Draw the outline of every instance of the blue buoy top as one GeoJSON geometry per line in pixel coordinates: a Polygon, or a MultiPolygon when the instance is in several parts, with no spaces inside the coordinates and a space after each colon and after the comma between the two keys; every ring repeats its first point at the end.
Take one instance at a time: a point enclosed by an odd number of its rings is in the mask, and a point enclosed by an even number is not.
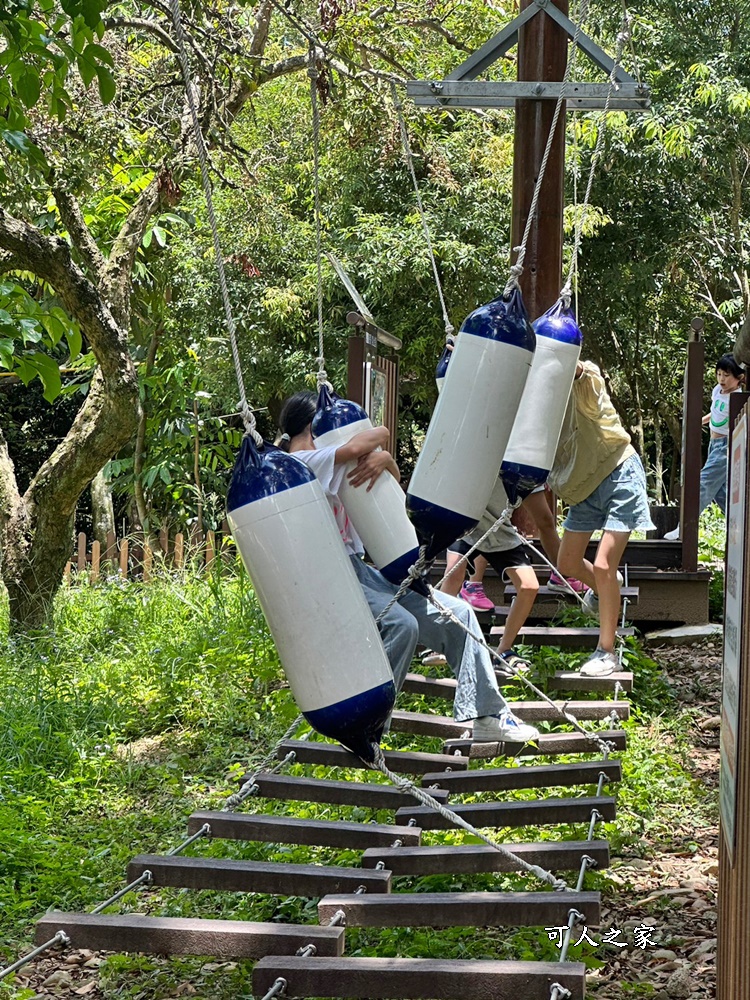
{"type": "Polygon", "coordinates": [[[324,384],[320,390],[315,417],[312,422],[312,434],[314,438],[320,437],[329,432],[363,420],[368,419],[366,411],[355,402],[341,398],[324,384]]]}
{"type": "Polygon", "coordinates": [[[459,332],[498,341],[534,352],[535,335],[528,318],[520,289],[516,288],[507,297],[501,296],[475,310],[464,320],[459,332]]]}
{"type": "Polygon", "coordinates": [[[446,376],[449,363],[453,352],[454,338],[451,337],[446,343],[438,361],[435,373],[436,380],[441,380],[446,376]]]}
{"type": "Polygon", "coordinates": [[[247,435],[243,440],[234,468],[227,496],[227,510],[232,511],[268,496],[273,495],[306,483],[314,482],[315,477],[304,463],[266,441],[261,449],[255,443],[251,435],[247,435]]]}
{"type": "Polygon", "coordinates": [[[583,337],[576,321],[575,314],[570,306],[566,307],[562,299],[558,299],[556,303],[533,323],[533,328],[537,336],[541,336],[578,346],[582,343],[583,337]]]}

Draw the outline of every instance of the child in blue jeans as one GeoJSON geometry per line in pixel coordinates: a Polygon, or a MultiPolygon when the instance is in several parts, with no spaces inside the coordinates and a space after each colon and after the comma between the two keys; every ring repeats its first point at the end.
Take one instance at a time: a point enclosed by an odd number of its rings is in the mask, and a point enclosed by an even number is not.
{"type": "Polygon", "coordinates": [[[600,632],[597,650],[579,670],[585,676],[604,676],[618,669],[619,664],[615,649],[621,578],[618,567],[631,532],[652,530],[644,469],[612,404],[600,371],[594,363],[579,361],[554,466],[548,479],[551,488],[569,506],[558,558],[558,567],[562,575],[576,577],[592,588],[584,597],[584,605],[592,612],[598,611],[600,632]],[[603,530],[593,564],[585,559],[586,548],[593,532],[603,530]]]}

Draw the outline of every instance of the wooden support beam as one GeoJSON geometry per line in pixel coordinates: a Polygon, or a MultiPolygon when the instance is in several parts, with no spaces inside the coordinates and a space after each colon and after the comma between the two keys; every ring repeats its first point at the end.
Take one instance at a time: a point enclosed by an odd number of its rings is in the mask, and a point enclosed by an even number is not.
{"type": "MultiPolygon", "coordinates": [[[[567,754],[582,753],[595,753],[602,752],[596,742],[579,733],[562,733],[560,734],[542,734],[536,742],[522,745],[517,743],[475,743],[471,740],[459,739],[445,740],[444,745],[447,754],[458,753],[471,759],[484,759],[502,756],[567,754]]],[[[596,731],[599,738],[611,744],[614,750],[625,750],[627,741],[626,734],[621,730],[596,731]]]]}
{"type": "MultiPolygon", "coordinates": [[[[344,768],[369,769],[367,765],[352,752],[336,744],[303,741],[287,740],[281,744],[277,753],[277,758],[282,759],[291,751],[295,752],[297,762],[318,765],[338,766],[344,768]]],[[[466,769],[469,764],[456,758],[439,754],[396,751],[384,751],[384,757],[387,767],[396,773],[419,774],[444,768],[458,769],[466,769]]]]}
{"type": "Polygon", "coordinates": [[[363,849],[369,846],[390,845],[398,839],[404,844],[416,844],[420,842],[421,831],[412,827],[353,822],[300,819],[292,817],[206,811],[198,811],[188,818],[188,834],[196,833],[206,822],[210,825],[212,837],[258,842],[286,843],[363,849]]]}
{"type": "MultiPolygon", "coordinates": [[[[255,796],[266,798],[361,806],[376,809],[396,809],[413,800],[408,794],[391,785],[305,778],[296,776],[272,774],[261,774],[254,777],[255,784],[259,787],[255,796]]],[[[448,793],[439,790],[436,796],[442,803],[447,801],[448,793]]],[[[247,775],[241,779],[242,783],[251,776],[247,775]]]]}
{"type": "MultiPolygon", "coordinates": [[[[533,627],[525,626],[518,632],[518,641],[528,645],[541,646],[554,646],[566,649],[582,650],[595,649],[597,645],[600,633],[598,627],[533,627]]],[[[635,635],[635,628],[617,628],[617,636],[622,637],[630,637],[635,635]]],[[[504,632],[504,626],[496,626],[491,628],[490,633],[491,637],[500,639],[504,632]]]]}
{"type": "MultiPolygon", "coordinates": [[[[471,722],[459,723],[448,717],[422,713],[394,711],[391,722],[391,729],[396,732],[412,733],[417,735],[451,737],[460,738],[467,730],[471,732],[471,722]]],[[[580,721],[611,719],[613,713],[618,720],[628,719],[630,715],[630,703],[626,701],[569,701],[566,710],[580,721]]],[[[525,702],[510,702],[508,706],[513,713],[524,722],[558,722],[562,724],[566,722],[559,710],[543,701],[529,701],[525,702]]]]}
{"type": "MultiPolygon", "coordinates": [[[[513,871],[517,869],[504,854],[485,844],[430,846],[367,849],[362,856],[362,867],[373,868],[380,862],[395,876],[416,876],[436,874],[454,874],[513,871]]],[[[591,857],[601,869],[609,866],[609,846],[607,841],[556,841],[535,843],[509,843],[504,846],[529,863],[539,865],[547,870],[579,870],[583,855],[591,857]]]]}
{"type": "Polygon", "coordinates": [[[129,863],[127,873],[128,882],[135,880],[146,870],[151,871],[154,884],[196,889],[318,897],[327,893],[354,892],[362,885],[367,893],[389,892],[391,888],[391,875],[389,871],[364,871],[360,869],[281,862],[263,862],[213,858],[150,855],[139,855],[129,863]]]}
{"type": "Polygon", "coordinates": [[[512,926],[559,926],[566,925],[570,909],[574,908],[583,914],[588,927],[598,926],[600,918],[600,894],[596,892],[551,892],[481,892],[397,893],[385,895],[335,895],[323,897],[318,906],[319,921],[325,926],[340,909],[344,912],[347,926],[389,927],[394,926],[426,927],[476,926],[489,927],[512,926]]]}
{"type": "Polygon", "coordinates": [[[625,693],[632,691],[633,687],[634,676],[632,672],[622,671],[599,677],[586,677],[575,671],[571,672],[556,672],[547,682],[547,691],[559,690],[568,691],[587,691],[592,692],[613,691],[618,683],[625,693]]]}
{"type": "MultiPolygon", "coordinates": [[[[573,595],[555,590],[551,590],[546,586],[540,586],[536,599],[537,602],[552,601],[557,601],[568,598],[573,599],[573,595]]],[[[639,595],[639,587],[624,587],[620,587],[621,597],[627,597],[629,604],[634,605],[638,603],[639,595]]],[[[505,599],[508,601],[512,600],[516,595],[515,587],[511,585],[506,585],[504,592],[505,599]]]]}
{"type": "Polygon", "coordinates": [[[269,991],[279,977],[286,981],[285,998],[319,997],[420,1000],[490,1000],[549,1000],[552,984],[558,983],[566,989],[571,1000],[584,1000],[586,965],[579,963],[530,962],[385,958],[353,958],[329,959],[316,957],[309,959],[299,957],[263,959],[254,966],[252,986],[254,995],[260,997],[269,991]]]}
{"type": "MultiPolygon", "coordinates": [[[[526,801],[489,802],[451,805],[451,810],[477,828],[493,828],[585,823],[590,822],[592,810],[596,809],[605,821],[613,821],[616,815],[615,799],[608,797],[579,797],[564,799],[554,798],[526,801]]],[[[430,807],[415,806],[398,809],[396,819],[406,825],[413,820],[423,830],[452,828],[455,824],[430,807]]]]}
{"type": "Polygon", "coordinates": [[[319,955],[342,956],[344,948],[344,928],[338,927],[295,925],[278,923],[166,917],[152,917],[135,914],[102,915],[52,912],[45,915],[36,925],[36,943],[48,941],[59,929],[69,936],[72,948],[167,955],[195,955],[222,958],[246,958],[255,959],[274,954],[291,954],[310,943],[314,944],[319,955]]]}
{"type": "MultiPolygon", "coordinates": [[[[561,764],[524,766],[507,768],[480,768],[458,773],[434,773],[423,775],[422,785],[428,787],[436,784],[454,794],[464,795],[485,792],[544,787],[597,784],[601,772],[607,775],[607,783],[619,782],[621,778],[621,761],[610,759],[561,764]]],[[[430,787],[431,795],[440,789],[430,787]]]]}

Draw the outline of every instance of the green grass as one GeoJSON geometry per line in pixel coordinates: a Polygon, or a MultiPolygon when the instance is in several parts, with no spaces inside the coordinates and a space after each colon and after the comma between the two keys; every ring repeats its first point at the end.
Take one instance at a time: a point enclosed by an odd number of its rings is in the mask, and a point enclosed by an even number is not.
{"type": "MultiPolygon", "coordinates": [[[[77,586],[60,592],[52,632],[24,641],[4,640],[0,646],[0,966],[29,948],[35,919],[49,908],[87,910],[123,886],[126,864],[136,853],[163,852],[184,839],[186,816],[196,808],[219,807],[248,761],[261,759],[297,713],[283,682],[275,651],[254,597],[243,580],[185,577],[158,579],[148,585],[113,583],[99,587],[77,586]]],[[[687,819],[698,816],[703,824],[716,823],[714,798],[690,776],[689,745],[684,735],[693,718],[677,706],[657,664],[629,642],[629,667],[635,671],[638,718],[627,725],[631,745],[623,760],[626,779],[618,790],[619,819],[604,830],[617,852],[644,851],[643,839],[684,850],[687,819]]],[[[559,954],[543,929],[348,929],[347,954],[554,959],[559,954]]],[[[250,997],[250,964],[113,955],[100,968],[102,995],[135,1000],[172,996],[184,982],[211,1000],[250,997]]],[[[129,897],[118,906],[146,913],[315,923],[315,900],[156,888],[129,897]]],[[[189,852],[210,856],[358,865],[360,855],[351,851],[217,840],[197,843],[189,852]]],[[[398,879],[396,889],[415,891],[530,888],[527,877],[511,874],[398,879]]],[[[313,804],[250,801],[246,808],[313,818],[390,821],[391,813],[313,804]]],[[[499,831],[507,844],[526,839],[580,839],[585,833],[581,825],[499,831]]],[[[449,714],[447,703],[403,695],[399,707],[449,714]]],[[[530,651],[546,672],[571,663],[553,649],[530,651]]],[[[465,837],[458,830],[426,832],[425,843],[461,843],[465,837]]],[[[8,982],[0,984],[0,996],[22,1000],[30,994],[8,982]]],[[[587,874],[587,887],[610,891],[606,873],[587,874]]],[[[343,777],[333,769],[296,767],[290,773],[343,777]]],[[[414,739],[404,734],[390,734],[391,747],[414,747],[414,739]]],[[[440,750],[442,741],[419,739],[419,750],[440,750]]],[[[382,780],[365,772],[346,772],[354,780],[382,780]]],[[[591,794],[592,789],[558,789],[558,795],[591,794]]],[[[581,947],[571,957],[598,962],[581,947]]],[[[536,790],[517,792],[517,798],[535,798],[536,790]]],[[[508,695],[523,696],[517,686],[508,695]]]]}

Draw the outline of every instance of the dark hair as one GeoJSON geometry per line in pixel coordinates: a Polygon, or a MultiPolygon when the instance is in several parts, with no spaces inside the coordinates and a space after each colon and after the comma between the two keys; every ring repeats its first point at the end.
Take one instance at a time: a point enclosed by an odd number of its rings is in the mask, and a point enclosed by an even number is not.
{"type": "Polygon", "coordinates": [[[279,418],[279,426],[282,432],[282,440],[280,445],[283,450],[288,451],[289,440],[304,431],[312,422],[316,409],[316,394],[311,391],[300,391],[287,398],[283,404],[279,418]],[[288,434],[288,439],[283,436],[288,434]]]}
{"type": "Polygon", "coordinates": [[[729,353],[722,356],[716,364],[716,370],[725,372],[732,375],[736,378],[740,379],[744,379],[745,373],[743,369],[737,362],[732,353],[729,353]]]}

